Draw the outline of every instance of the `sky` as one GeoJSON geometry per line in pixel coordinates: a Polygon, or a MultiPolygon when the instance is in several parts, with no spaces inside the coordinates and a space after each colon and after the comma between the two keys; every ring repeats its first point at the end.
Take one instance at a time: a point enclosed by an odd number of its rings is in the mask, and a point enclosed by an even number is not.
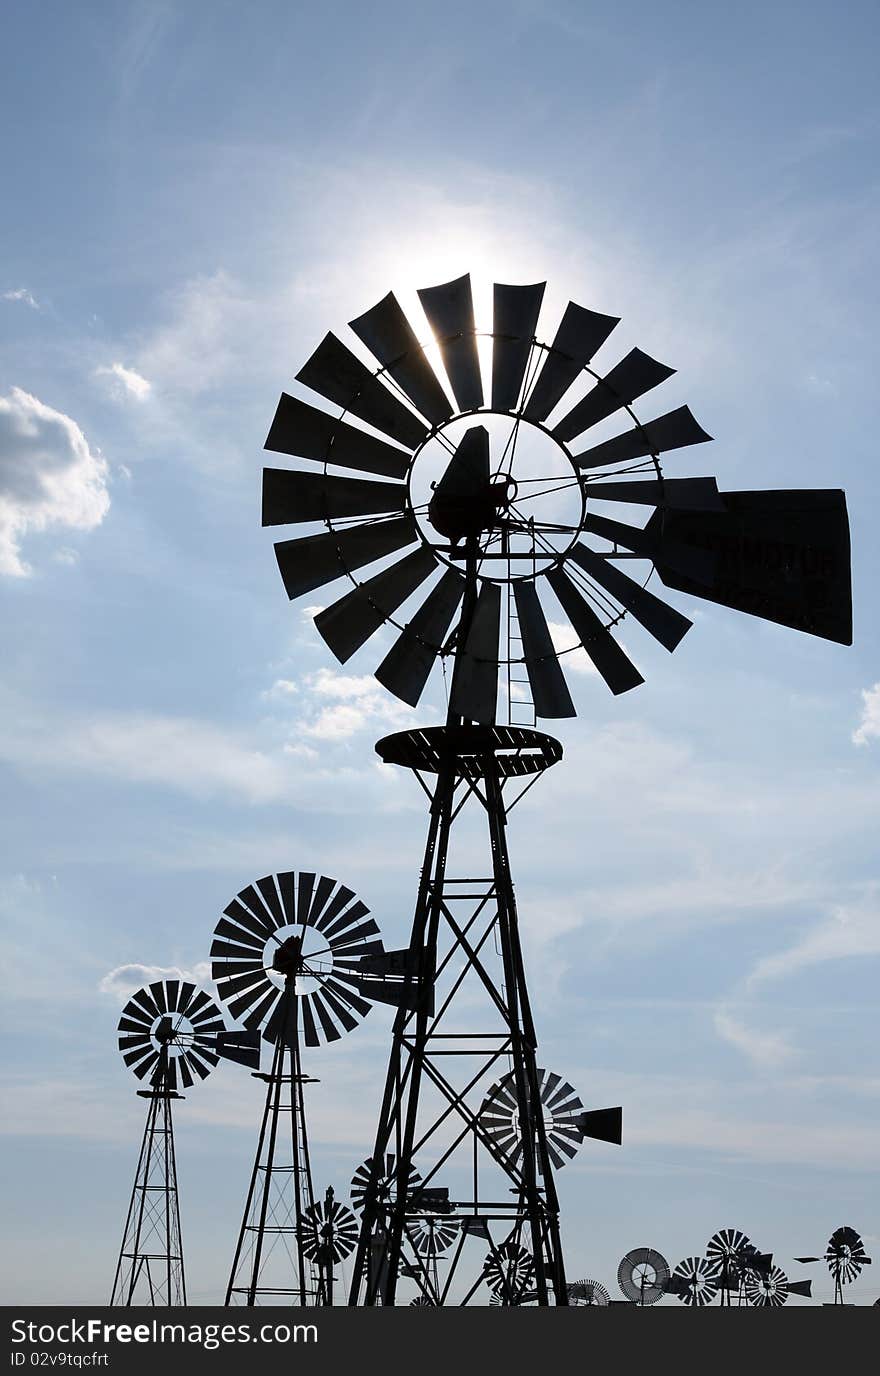
{"type": "MultiPolygon", "coordinates": [[[[145,979],[178,969],[205,979],[212,926],[234,894],[262,874],[308,868],[340,877],[369,904],[389,946],[406,945],[426,819],[415,781],[377,763],[372,744],[389,730],[442,719],[442,687],[434,679],[416,713],[379,689],[368,650],[340,670],[299,604],[288,604],[259,514],[262,444],[280,394],[319,341],[393,289],[417,319],[416,290],[470,272],[483,327],[493,282],[548,282],[543,320],[550,335],[568,299],[620,318],[613,357],[636,344],[679,370],[663,390],[668,407],[687,401],[715,441],[699,459],[724,488],[844,487],[853,539],[854,646],[845,648],[671,593],[696,626],[673,656],[626,630],[646,684],[616,700],[594,674],[571,675],[580,716],[557,729],[566,754],[511,818],[510,840],[541,1060],[574,1084],[587,1106],[624,1105],[624,1146],[588,1143],[558,1177],[567,1271],[614,1287],[618,1260],[632,1246],[656,1246],[671,1262],[700,1253],[717,1228],[738,1226],[828,1301],[828,1272],[795,1265],[845,1223],[880,1251],[877,983],[880,960],[880,662],[876,436],[878,179],[877,6],[809,1],[736,5],[541,0],[305,5],[277,0],[11,4],[4,15],[8,63],[0,96],[4,208],[0,223],[0,585],[5,626],[0,725],[2,785],[4,1302],[102,1303],[109,1296],[144,1110],[115,1046],[120,1005],[145,979]]],[[[178,1157],[190,1300],[222,1298],[256,1137],[259,1085],[225,1064],[178,1108],[178,1157]]],[[[316,1180],[345,1199],[351,1172],[370,1152],[392,1014],[380,1006],[345,1042],[314,1053],[310,1123],[316,1180]]],[[[876,1264],[851,1289],[857,1304],[877,1298],[876,1264]]],[[[697,472],[686,453],[667,472],[697,472]]]]}

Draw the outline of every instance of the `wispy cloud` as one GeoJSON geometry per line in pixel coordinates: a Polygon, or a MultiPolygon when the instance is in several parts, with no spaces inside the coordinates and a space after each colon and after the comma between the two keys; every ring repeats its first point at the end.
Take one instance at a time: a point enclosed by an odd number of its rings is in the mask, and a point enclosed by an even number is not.
{"type": "Polygon", "coordinates": [[[211,976],[211,967],[208,961],[196,963],[190,971],[175,966],[169,967],[131,963],[118,966],[106,973],[97,984],[99,993],[110,996],[121,1006],[137,991],[153,982],[169,979],[188,980],[198,984],[209,983],[211,976]]]}
{"type": "Polygon", "coordinates": [[[871,739],[880,738],[880,682],[876,682],[871,689],[862,690],[863,707],[861,721],[852,736],[853,743],[859,746],[867,745],[871,739]]]}
{"type": "Polygon", "coordinates": [[[289,792],[290,774],[281,763],[236,733],[194,719],[153,714],[106,713],[50,724],[43,719],[18,717],[15,730],[0,733],[0,755],[11,763],[70,771],[80,770],[124,781],[169,786],[194,796],[234,795],[258,804],[281,799],[289,792]]]}
{"type": "Polygon", "coordinates": [[[38,302],[26,287],[8,290],[2,293],[1,299],[11,302],[20,302],[35,310],[39,310],[40,306],[38,302]]]}
{"type": "Polygon", "coordinates": [[[124,366],[121,362],[116,361],[106,366],[100,366],[95,371],[96,376],[110,378],[114,383],[114,391],[119,396],[133,399],[140,402],[146,401],[153,391],[151,382],[135,369],[124,366]]]}
{"type": "Polygon", "coordinates": [[[735,1017],[727,1006],[720,1006],[714,1014],[714,1026],[719,1037],[741,1052],[759,1069],[775,1069],[787,1063],[796,1052],[788,1035],[780,1032],[762,1032],[751,1019],[747,1022],[735,1017]]]}
{"type": "Polygon", "coordinates": [[[771,981],[783,979],[803,969],[830,961],[880,955],[880,885],[870,884],[860,902],[835,906],[825,918],[786,950],[759,959],[747,980],[747,986],[752,987],[771,981]]]}
{"type": "Polygon", "coordinates": [[[109,509],[108,468],[105,459],[91,449],[82,431],[73,419],[15,386],[7,398],[0,397],[0,572],[22,578],[32,571],[21,555],[21,542],[28,534],[56,527],[89,531],[100,525],[109,509]]]}

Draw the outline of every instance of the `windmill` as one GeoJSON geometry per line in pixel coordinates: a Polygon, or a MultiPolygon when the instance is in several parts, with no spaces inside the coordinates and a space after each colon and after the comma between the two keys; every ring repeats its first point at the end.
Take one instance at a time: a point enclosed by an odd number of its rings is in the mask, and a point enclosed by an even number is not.
{"type": "Polygon", "coordinates": [[[665,1287],[668,1293],[674,1293],[682,1304],[692,1307],[704,1307],[710,1304],[715,1292],[715,1272],[713,1266],[706,1258],[693,1256],[683,1259],[674,1269],[665,1287]]]}
{"type": "Polygon", "coordinates": [[[212,972],[221,998],[235,1018],[274,1047],[269,1072],[253,1072],[267,1086],[256,1154],[225,1299],[226,1305],[272,1303],[326,1304],[332,1299],[332,1253],[344,1251],[347,1230],[338,1232],[339,1212],[329,1211],[334,1246],[324,1252],[315,1242],[315,1225],[329,1226],[314,1196],[303,1088],[315,1080],[303,1072],[302,1050],[338,1040],[366,1015],[374,999],[394,999],[397,984],[363,972],[367,956],[378,971],[385,957],[378,926],[353,891],[333,878],[308,872],[268,875],[242,890],[228,906],[217,925],[211,950],[212,972]]]}
{"type": "MultiPolygon", "coordinates": [[[[843,1296],[845,1286],[855,1280],[865,1265],[871,1264],[872,1260],[866,1253],[862,1239],[856,1230],[848,1226],[841,1226],[834,1231],[829,1239],[824,1257],[834,1282],[834,1305],[841,1305],[845,1303],[843,1296]]],[[[818,1261],[819,1257],[800,1257],[794,1259],[801,1263],[810,1263],[818,1261]]]]}
{"type": "Polygon", "coordinates": [[[208,994],[189,982],[170,979],[157,982],[135,993],[123,1009],[118,1026],[120,1047],[125,1064],[150,1087],[136,1091],[149,1101],[147,1115],[110,1301],[111,1306],[185,1306],[186,1295],[171,1101],[184,1099],[178,1088],[191,1089],[197,1078],[202,1081],[221,1057],[252,1067],[259,1064],[259,1047],[252,1033],[227,1030],[223,1014],[208,994]]]}
{"type": "Polygon", "coordinates": [[[714,477],[668,478],[659,456],[710,439],[685,406],[640,423],[632,405],[674,371],[636,348],[603,373],[591,361],[619,321],[570,302],[550,345],[536,339],[544,285],[494,287],[489,390],[484,385],[469,277],[418,292],[449,391],[392,293],[351,323],[352,331],[378,362],[374,369],[329,332],[297,375],[298,383],[341,413],[283,394],[265,448],[312,465],[264,470],[263,525],[309,527],[274,545],[286,593],[293,600],[343,579],[345,590],[314,616],[317,630],[343,664],[381,632],[377,680],[412,707],[420,701],[435,665],[441,664],[449,697],[445,725],[399,732],[377,743],[379,758],[412,771],[430,798],[430,822],[404,971],[412,1007],[398,1007],[372,1160],[378,1173],[388,1150],[398,1155],[399,1181],[386,1219],[369,1191],[354,1268],[350,1302],[394,1304],[405,1230],[408,1175],[417,1141],[426,1185],[440,1168],[460,1182],[458,1213],[527,1233],[539,1303],[567,1304],[555,1184],[537,1078],[535,1030],[526,985],[507,843],[506,820],[526,790],[563,755],[559,741],[534,727],[538,720],[576,714],[549,621],[546,601],[615,695],[636,687],[643,678],[612,632],[627,615],[671,652],[690,628],[689,620],[645,585],[654,569],[664,586],[842,643],[851,643],[848,525],[842,492],[719,492],[714,477]],[[497,1149],[480,1120],[478,1104],[500,1060],[512,1076],[521,1148],[516,1163],[497,1149]],[[464,806],[486,826],[486,878],[455,874],[455,843],[464,806]],[[472,1000],[460,993],[464,983],[477,990],[494,1025],[486,1037],[472,1000]],[[644,527],[617,520],[621,504],[654,510],[644,527]],[[502,669],[508,704],[506,725],[496,709],[502,669]],[[493,1186],[491,1168],[500,1168],[507,1181],[493,1186]]]}
{"type": "Polygon", "coordinates": [[[771,1265],[762,1275],[754,1271],[746,1283],[746,1291],[749,1304],[755,1307],[780,1307],[787,1302],[789,1295],[794,1294],[809,1298],[811,1294],[811,1280],[791,1282],[778,1265],[771,1265]]]}
{"type": "Polygon", "coordinates": [[[300,1233],[304,1255],[319,1267],[319,1291],[327,1305],[333,1305],[334,1267],[348,1256],[355,1247],[357,1236],[357,1220],[352,1211],[335,1200],[332,1187],[328,1187],[323,1201],[317,1201],[305,1210],[300,1227],[300,1233]]]}
{"type": "Polygon", "coordinates": [[[608,1307],[611,1302],[608,1290],[599,1282],[587,1278],[568,1284],[568,1297],[570,1306],[591,1306],[608,1307]]]}
{"type": "Polygon", "coordinates": [[[667,1261],[657,1250],[647,1247],[634,1248],[624,1256],[618,1268],[617,1279],[622,1292],[628,1301],[639,1306],[650,1306],[658,1302],[666,1292],[666,1285],[670,1277],[670,1269],[667,1261]]]}

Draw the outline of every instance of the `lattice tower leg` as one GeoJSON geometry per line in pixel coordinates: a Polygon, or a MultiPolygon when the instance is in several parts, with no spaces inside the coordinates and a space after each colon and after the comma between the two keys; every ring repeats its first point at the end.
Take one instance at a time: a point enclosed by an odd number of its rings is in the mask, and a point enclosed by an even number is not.
{"type": "Polygon", "coordinates": [[[110,1300],[111,1306],[186,1306],[186,1298],[171,1098],[180,1096],[160,1087],[140,1093],[150,1102],[110,1300]]]}
{"type": "Polygon", "coordinates": [[[411,1172],[417,1170],[426,1191],[444,1185],[447,1170],[454,1180],[451,1218],[459,1220],[459,1242],[451,1251],[446,1283],[440,1290],[424,1266],[418,1284],[433,1304],[469,1303],[481,1284],[483,1259],[505,1240],[531,1253],[532,1284],[538,1304],[567,1304],[557,1199],[538,1084],[535,1032],[527,990],[506,838],[505,781],[494,748],[480,758],[478,780],[466,778],[456,750],[449,748],[431,796],[430,820],[410,943],[423,975],[417,1009],[398,1009],[349,1299],[350,1304],[394,1304],[402,1264],[411,1276],[420,1260],[409,1252],[409,1228],[430,1214],[435,1200],[412,1193],[411,1172]],[[492,873],[488,880],[455,880],[447,874],[450,844],[465,802],[482,809],[492,873]],[[479,1111],[491,1079],[507,1075],[515,1104],[516,1152],[501,1151],[481,1120],[479,1111]],[[394,1189],[382,1191],[382,1173],[388,1153],[396,1157],[394,1189]],[[460,897],[474,904],[469,920],[460,922],[453,909],[460,897]],[[465,983],[480,993],[482,1012],[461,995],[465,983]],[[486,1165],[495,1176],[494,1199],[486,1195],[486,1165]],[[462,1156],[472,1162],[466,1187],[460,1164],[462,1156]],[[440,1145],[452,1122],[456,1125],[452,1145],[440,1145]],[[497,1028],[483,1032],[489,1013],[497,1028]],[[437,970],[436,983],[426,974],[437,970]]]}
{"type": "Polygon", "coordinates": [[[268,1083],[255,1159],[224,1304],[254,1306],[269,1304],[313,1305],[321,1302],[322,1285],[319,1270],[303,1253],[301,1222],[304,1215],[314,1202],[303,1089],[310,1079],[302,1074],[299,1035],[298,1005],[293,980],[285,993],[289,1000],[288,1033],[277,1041],[270,1073],[255,1076],[268,1083]]]}

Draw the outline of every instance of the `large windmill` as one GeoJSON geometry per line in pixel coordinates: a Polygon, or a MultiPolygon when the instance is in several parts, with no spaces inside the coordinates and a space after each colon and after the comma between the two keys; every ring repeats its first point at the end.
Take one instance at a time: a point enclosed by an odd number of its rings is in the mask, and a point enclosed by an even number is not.
{"type": "Polygon", "coordinates": [[[228,1031],[223,1015],[209,995],[189,982],[170,979],[156,982],[134,994],[123,1009],[119,1024],[119,1047],[126,1064],[149,1087],[136,1092],[148,1101],[148,1111],[110,1301],[111,1305],[186,1305],[186,1291],[171,1101],[183,1099],[179,1089],[190,1089],[197,1080],[203,1080],[222,1057],[253,1068],[259,1064],[258,1036],[250,1032],[228,1031]]]}
{"type": "Polygon", "coordinates": [[[416,1147],[425,1184],[454,1177],[456,1214],[473,1221],[461,1236],[484,1237],[491,1226],[529,1244],[538,1303],[567,1304],[555,1183],[536,1060],[537,1040],[526,985],[506,836],[507,817],[527,788],[562,756],[561,744],[533,723],[575,715],[552,622],[560,620],[615,695],[636,687],[643,678],[613,632],[627,615],[672,651],[692,623],[646,585],[654,569],[665,586],[838,642],[851,642],[848,528],[842,492],[720,492],[713,477],[669,478],[660,455],[710,439],[685,406],[640,423],[632,406],[673,372],[636,348],[608,369],[591,366],[618,321],[570,302],[550,344],[538,342],[543,286],[495,285],[492,330],[479,340],[468,276],[418,293],[432,338],[423,346],[392,293],[350,324],[379,365],[373,369],[332,332],[325,337],[296,378],[339,414],[284,394],[265,446],[307,464],[264,470],[263,524],[307,526],[275,544],[278,565],[290,599],[340,584],[314,623],[342,663],[385,628],[375,677],[404,702],[417,705],[435,665],[441,664],[448,696],[445,725],[395,733],[376,745],[381,759],[413,771],[430,797],[430,822],[404,973],[414,1003],[398,1009],[373,1155],[376,1178],[389,1150],[397,1156],[398,1184],[389,1209],[367,1188],[350,1302],[394,1304],[409,1205],[407,1182],[416,1147]],[[499,1150],[479,1112],[489,1079],[503,1069],[510,1078],[520,1148],[515,1158],[499,1150]],[[486,865],[455,874],[455,837],[464,807],[484,821],[486,865]],[[645,525],[618,520],[621,507],[651,510],[645,525]],[[501,672],[506,679],[507,723],[497,711],[501,672]],[[445,379],[429,361],[436,347],[445,379]],[[481,346],[492,354],[484,379],[481,346]]]}

